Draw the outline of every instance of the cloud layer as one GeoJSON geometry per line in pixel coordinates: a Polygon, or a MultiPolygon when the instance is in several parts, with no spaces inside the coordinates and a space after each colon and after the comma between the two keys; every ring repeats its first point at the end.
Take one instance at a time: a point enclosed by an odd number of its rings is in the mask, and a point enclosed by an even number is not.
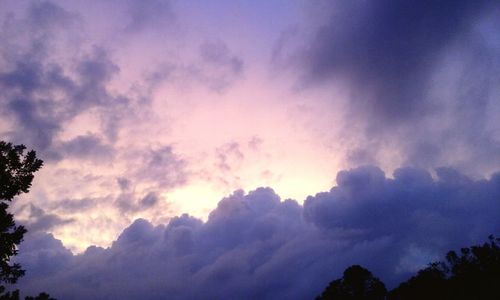
{"type": "MultiPolygon", "coordinates": [[[[482,16],[499,6],[489,1],[421,1],[412,0],[396,3],[389,1],[380,1],[376,3],[357,1],[335,1],[327,5],[331,15],[327,22],[317,30],[312,44],[302,62],[308,70],[308,76],[313,83],[333,77],[347,80],[365,93],[353,98],[352,101],[362,101],[361,105],[388,121],[404,119],[420,115],[428,109],[425,92],[428,88],[429,75],[436,71],[436,66],[451,49],[472,42],[474,28],[482,16]]],[[[482,59],[476,55],[477,60],[482,59]]]]}
{"type": "Polygon", "coordinates": [[[277,44],[274,60],[282,64],[294,65],[302,89],[335,87],[343,92],[341,97],[331,92],[333,103],[341,98],[346,102],[344,121],[341,126],[345,132],[340,138],[347,139],[353,135],[351,150],[346,155],[347,160],[354,164],[370,162],[376,164],[388,164],[388,155],[400,157],[396,166],[407,165],[429,168],[440,166],[453,166],[472,175],[496,171],[500,164],[500,129],[496,116],[500,110],[499,102],[500,46],[495,36],[500,8],[498,2],[486,1],[379,1],[375,2],[338,0],[312,4],[315,19],[300,27],[305,34],[300,34],[295,31],[285,31],[277,44]]]}
{"type": "Polygon", "coordinates": [[[319,294],[329,281],[339,276],[344,268],[354,263],[366,266],[387,283],[393,285],[430,261],[440,259],[448,250],[482,241],[490,234],[497,234],[500,227],[498,216],[500,209],[500,174],[493,175],[490,179],[474,181],[452,169],[438,169],[434,180],[426,171],[408,168],[395,170],[394,178],[387,178],[379,168],[368,166],[337,173],[338,185],[327,191],[308,197],[303,206],[292,200],[281,200],[271,188],[259,188],[247,194],[240,190],[221,200],[205,222],[185,214],[174,218],[166,225],[155,226],[143,219],[138,219],[122,232],[109,248],[90,247],[80,255],[72,255],[51,235],[36,233],[29,236],[21,246],[18,260],[27,270],[27,276],[19,282],[25,292],[44,290],[61,299],[190,299],[209,298],[230,299],[310,299],[319,294]]]}

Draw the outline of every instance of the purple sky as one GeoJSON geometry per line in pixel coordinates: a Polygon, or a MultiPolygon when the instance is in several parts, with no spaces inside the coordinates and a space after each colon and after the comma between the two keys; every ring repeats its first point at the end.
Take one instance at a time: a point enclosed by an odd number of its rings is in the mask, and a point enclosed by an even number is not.
{"type": "Polygon", "coordinates": [[[500,6],[497,1],[436,0],[378,1],[166,1],[162,0],[48,1],[0,1],[0,138],[35,149],[46,165],[36,175],[31,192],[14,202],[13,213],[29,230],[19,258],[29,274],[19,284],[33,293],[43,289],[62,299],[134,299],[147,292],[147,299],[208,297],[245,299],[312,298],[348,265],[363,262],[381,278],[393,284],[453,247],[466,246],[499,231],[500,167],[500,6]]]}

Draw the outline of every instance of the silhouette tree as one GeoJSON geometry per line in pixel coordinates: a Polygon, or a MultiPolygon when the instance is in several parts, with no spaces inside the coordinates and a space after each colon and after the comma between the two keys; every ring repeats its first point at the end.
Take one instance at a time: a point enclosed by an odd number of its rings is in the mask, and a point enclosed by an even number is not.
{"type": "Polygon", "coordinates": [[[476,299],[487,300],[500,299],[500,239],[490,236],[489,241],[481,245],[461,249],[460,255],[453,251],[448,252],[446,256],[446,262],[437,262],[430,264],[430,266],[418,272],[418,274],[402,284],[394,290],[390,292],[388,299],[392,300],[421,299],[451,299],[455,300],[466,299],[476,299]]]}
{"type": "Polygon", "coordinates": [[[430,264],[426,269],[418,271],[417,275],[412,277],[406,282],[401,283],[400,285],[389,293],[388,299],[394,300],[403,299],[407,300],[428,299],[451,299],[448,291],[446,273],[447,275],[446,265],[442,263],[438,262],[430,264]]]}
{"type": "Polygon", "coordinates": [[[481,245],[461,249],[461,256],[453,251],[449,252],[446,257],[449,274],[449,285],[452,297],[455,299],[500,299],[500,238],[496,238],[490,235],[489,241],[481,245]]]}
{"type": "Polygon", "coordinates": [[[336,300],[384,300],[387,293],[384,283],[377,278],[373,276],[371,272],[364,268],[358,265],[353,265],[345,270],[342,278],[332,281],[322,294],[315,299],[320,300],[332,299],[336,300]]]}
{"type": "MultiPolygon", "coordinates": [[[[10,202],[17,196],[21,194],[29,191],[34,176],[33,174],[41,168],[43,164],[42,160],[38,159],[34,150],[24,153],[26,147],[23,145],[14,145],[0,140],[0,299],[4,299],[15,300],[19,299],[19,291],[7,292],[4,284],[13,284],[17,282],[18,278],[24,275],[24,271],[18,263],[11,263],[11,258],[18,253],[17,247],[22,242],[24,234],[28,231],[22,226],[16,226],[13,215],[7,211],[10,202]]],[[[26,297],[27,300],[48,300],[52,299],[48,294],[42,293],[35,297],[26,297]]]]}

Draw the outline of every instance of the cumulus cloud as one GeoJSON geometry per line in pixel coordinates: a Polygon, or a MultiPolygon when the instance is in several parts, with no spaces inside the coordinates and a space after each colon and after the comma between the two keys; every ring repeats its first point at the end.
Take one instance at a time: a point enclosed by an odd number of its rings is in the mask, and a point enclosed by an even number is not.
{"type": "Polygon", "coordinates": [[[379,168],[367,166],[337,173],[337,185],[329,191],[308,197],[303,206],[292,200],[283,200],[271,188],[260,188],[247,194],[240,190],[221,200],[205,222],[185,214],[171,219],[168,225],[155,226],[143,219],[137,220],[126,229],[108,249],[91,246],[81,255],[69,255],[61,243],[50,236],[39,236],[21,245],[19,261],[27,270],[27,277],[19,282],[24,291],[46,290],[57,297],[67,299],[111,298],[128,299],[163,299],[168,295],[169,299],[229,298],[248,299],[311,299],[321,291],[331,279],[339,276],[344,268],[355,263],[364,265],[392,286],[423,264],[442,257],[447,250],[483,241],[490,233],[498,233],[500,226],[498,215],[500,208],[500,174],[495,174],[490,179],[473,180],[452,169],[438,169],[434,178],[424,170],[408,168],[398,169],[390,179],[379,168]],[[43,248],[36,244],[37,239],[43,239],[43,248]]]}
{"type": "Polygon", "coordinates": [[[54,274],[63,269],[70,263],[73,258],[72,253],[62,245],[61,241],[57,240],[50,234],[39,232],[31,232],[26,235],[23,243],[24,251],[23,258],[27,264],[33,263],[37,265],[39,269],[33,269],[26,274],[26,278],[35,278],[49,274],[54,274]]]}

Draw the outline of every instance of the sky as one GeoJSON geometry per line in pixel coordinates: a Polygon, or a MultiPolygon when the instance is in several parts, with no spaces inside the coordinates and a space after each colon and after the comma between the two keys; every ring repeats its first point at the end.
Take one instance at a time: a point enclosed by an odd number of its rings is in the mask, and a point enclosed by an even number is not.
{"type": "Polygon", "coordinates": [[[45,164],[35,177],[30,193],[15,200],[11,209],[19,222],[29,229],[17,259],[28,270],[18,287],[34,294],[44,290],[61,299],[163,299],[236,298],[241,299],[311,299],[348,266],[360,262],[391,286],[452,249],[480,242],[500,230],[500,34],[500,2],[487,0],[323,1],[200,1],[188,0],[22,1],[0,0],[0,138],[35,150],[45,164]]]}

